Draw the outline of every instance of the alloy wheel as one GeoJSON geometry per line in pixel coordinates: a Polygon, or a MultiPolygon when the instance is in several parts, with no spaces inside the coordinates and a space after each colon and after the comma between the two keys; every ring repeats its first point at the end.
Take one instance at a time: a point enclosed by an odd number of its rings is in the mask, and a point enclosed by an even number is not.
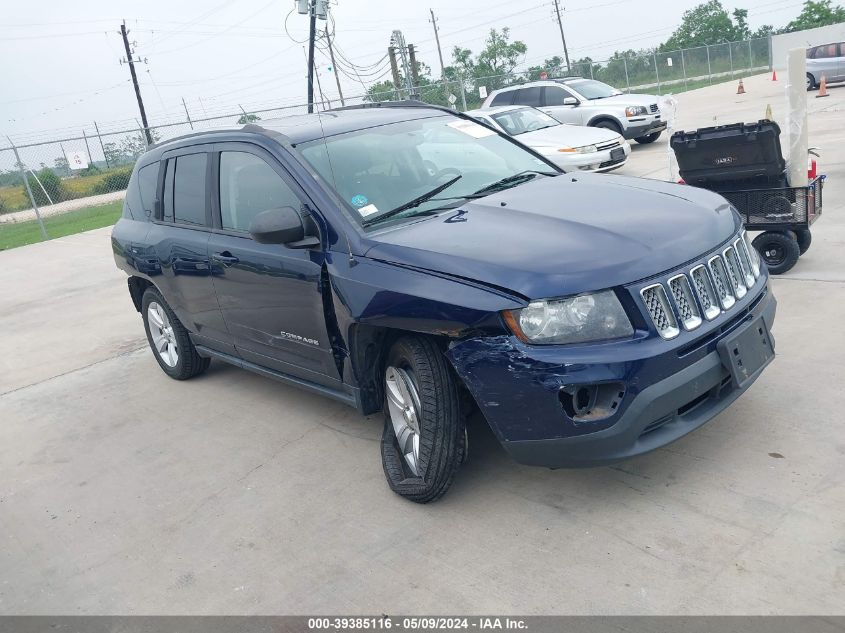
{"type": "Polygon", "coordinates": [[[177,343],[173,327],[165,311],[159,303],[151,301],[147,309],[148,324],[153,343],[154,349],[163,362],[169,367],[175,367],[179,359],[177,343]]]}
{"type": "Polygon", "coordinates": [[[397,441],[401,452],[409,469],[415,476],[419,475],[418,467],[419,459],[420,433],[420,400],[411,370],[388,366],[385,373],[385,380],[388,411],[397,441]]]}

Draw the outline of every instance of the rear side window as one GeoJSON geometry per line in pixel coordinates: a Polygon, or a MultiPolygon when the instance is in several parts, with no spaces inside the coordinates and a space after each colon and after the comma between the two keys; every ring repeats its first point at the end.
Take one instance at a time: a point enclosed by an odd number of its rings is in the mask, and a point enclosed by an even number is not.
{"type": "Polygon", "coordinates": [[[173,189],[173,218],[176,223],[205,226],[207,221],[206,216],[206,183],[207,153],[200,153],[178,156],[175,160],[175,173],[173,189]]]}
{"type": "Polygon", "coordinates": [[[515,90],[508,90],[499,93],[494,97],[490,105],[493,106],[512,105],[513,103],[514,97],[517,91],[515,90]]]}
{"type": "Polygon", "coordinates": [[[838,56],[837,48],[838,48],[837,44],[830,44],[817,47],[814,57],[818,59],[819,58],[830,58],[838,56]]]}
{"type": "Polygon", "coordinates": [[[515,102],[520,105],[525,105],[537,107],[541,105],[541,99],[542,87],[533,87],[523,88],[518,91],[515,102]]]}

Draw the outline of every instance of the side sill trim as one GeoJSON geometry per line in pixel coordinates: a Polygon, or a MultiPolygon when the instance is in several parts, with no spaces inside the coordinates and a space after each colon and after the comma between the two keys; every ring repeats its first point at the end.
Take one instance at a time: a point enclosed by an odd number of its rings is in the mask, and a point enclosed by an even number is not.
{"type": "Polygon", "coordinates": [[[221,360],[237,367],[251,371],[260,375],[280,381],[333,399],[358,409],[360,409],[359,402],[360,398],[358,388],[348,387],[351,393],[333,389],[299,378],[288,375],[239,358],[198,344],[196,348],[200,356],[221,360]]]}

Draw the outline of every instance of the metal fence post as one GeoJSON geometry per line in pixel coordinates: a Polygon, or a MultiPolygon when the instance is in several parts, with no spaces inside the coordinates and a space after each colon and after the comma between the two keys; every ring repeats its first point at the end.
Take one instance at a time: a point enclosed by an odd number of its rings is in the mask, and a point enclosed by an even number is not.
{"type": "Polygon", "coordinates": [[[752,50],[751,39],[747,40],[749,56],[749,70],[753,68],[754,67],[753,60],[753,54],[752,50]]]}
{"type": "Polygon", "coordinates": [[[709,84],[712,85],[712,73],[710,56],[709,49],[709,45],[706,45],[707,62],[708,68],[708,76],[709,84]]]}
{"type": "Polygon", "coordinates": [[[684,84],[685,89],[687,89],[687,76],[685,66],[684,49],[681,49],[680,54],[681,52],[682,69],[684,84]]]}
{"type": "Polygon", "coordinates": [[[29,183],[24,164],[21,160],[18,150],[9,138],[9,141],[12,147],[21,176],[23,178],[26,190],[36,216],[43,239],[45,240],[49,239],[38,206],[36,202],[29,183]]]}
{"type": "Polygon", "coordinates": [[[730,70],[731,78],[735,77],[734,76],[734,71],[732,55],[732,45],[729,41],[728,45],[729,55],[730,66],[730,70]]]}
{"type": "Polygon", "coordinates": [[[653,54],[654,63],[655,67],[655,71],[657,84],[658,94],[660,94],[660,81],[659,77],[658,64],[656,54],[656,50],[653,54]]]}
{"type": "Polygon", "coordinates": [[[465,89],[464,78],[461,72],[458,74],[459,84],[459,90],[462,106],[462,111],[467,111],[467,107],[465,93],[465,89]]]}
{"type": "Polygon", "coordinates": [[[628,72],[627,61],[627,57],[623,55],[623,61],[625,74],[626,86],[627,92],[630,93],[630,84],[628,72]]]}
{"type": "Polygon", "coordinates": [[[93,159],[85,130],[83,128],[82,132],[84,140],[86,146],[86,150],[88,155],[89,162],[93,163],[93,159]]]}
{"type": "Polygon", "coordinates": [[[591,79],[594,79],[594,75],[593,64],[591,60],[589,64],[590,70],[590,75],[591,79]]]}
{"type": "Polygon", "coordinates": [[[108,170],[110,167],[107,155],[105,151],[104,145],[96,121],[94,121],[95,130],[103,153],[105,163],[108,170]]]}

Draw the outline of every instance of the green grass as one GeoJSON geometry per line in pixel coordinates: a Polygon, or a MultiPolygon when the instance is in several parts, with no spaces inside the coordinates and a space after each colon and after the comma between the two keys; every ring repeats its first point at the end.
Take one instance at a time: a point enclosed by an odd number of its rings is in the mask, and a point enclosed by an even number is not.
{"type": "MultiPolygon", "coordinates": [[[[103,205],[88,207],[43,219],[49,239],[61,237],[112,225],[117,221],[121,214],[123,202],[119,201],[103,205]]],[[[37,220],[23,222],[0,224],[0,251],[43,241],[37,220]]]]}

